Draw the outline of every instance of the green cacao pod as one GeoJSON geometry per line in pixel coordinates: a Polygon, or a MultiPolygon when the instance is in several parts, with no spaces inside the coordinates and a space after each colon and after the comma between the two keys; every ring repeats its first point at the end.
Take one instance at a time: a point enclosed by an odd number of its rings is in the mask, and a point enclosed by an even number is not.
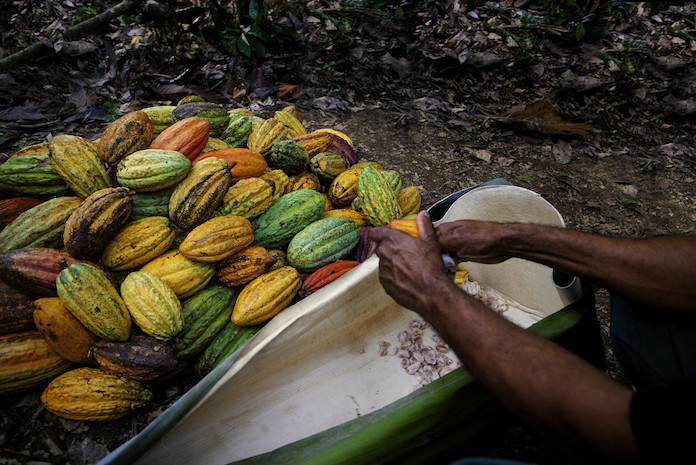
{"type": "Polygon", "coordinates": [[[52,166],[48,151],[43,154],[16,156],[12,157],[0,165],[0,190],[15,195],[22,195],[48,197],[60,196],[72,193],[63,179],[52,166]]]}
{"type": "Polygon", "coordinates": [[[285,194],[273,203],[269,209],[253,222],[255,245],[267,248],[285,248],[294,236],[311,223],[317,220],[322,216],[325,206],[325,200],[323,195],[316,191],[307,189],[303,189],[285,194]]]}
{"type": "Polygon", "coordinates": [[[110,124],[101,136],[97,145],[99,153],[99,158],[110,165],[114,165],[120,161],[123,157],[139,150],[146,149],[150,144],[153,138],[153,131],[152,124],[149,117],[145,112],[139,111],[135,111],[126,114],[110,124]]]}
{"type": "Polygon", "coordinates": [[[175,229],[169,218],[161,216],[151,216],[132,222],[123,227],[105,247],[100,260],[103,266],[115,271],[121,271],[135,268],[148,262],[167,251],[173,243],[175,238],[175,229]]]}
{"type": "Polygon", "coordinates": [[[221,135],[220,138],[230,146],[234,148],[243,147],[246,145],[248,138],[252,130],[252,120],[247,116],[236,113],[230,113],[230,117],[228,125],[221,135]]]}
{"type": "Polygon", "coordinates": [[[302,146],[296,142],[291,140],[282,140],[275,143],[270,150],[268,155],[269,163],[272,166],[282,170],[289,175],[295,175],[306,171],[309,161],[309,157],[306,150],[302,146]]]}
{"type": "Polygon", "coordinates": [[[347,161],[341,155],[334,152],[323,152],[313,156],[309,163],[309,171],[319,177],[319,179],[326,182],[330,182],[337,176],[347,169],[348,165],[347,161]]]}
{"type": "Polygon", "coordinates": [[[184,319],[181,303],[174,292],[164,281],[154,274],[147,272],[138,271],[129,273],[121,284],[121,295],[133,320],[144,333],[161,340],[168,340],[180,332],[183,327],[184,319]]]}
{"type": "Polygon", "coordinates": [[[67,252],[74,257],[79,259],[96,260],[108,243],[129,219],[132,206],[131,196],[134,192],[124,187],[116,187],[99,190],[87,197],[82,203],[70,216],[65,224],[63,242],[67,252]]]}
{"type": "Polygon", "coordinates": [[[330,217],[315,221],[294,236],[287,248],[287,258],[290,265],[304,272],[311,272],[323,266],[346,257],[359,241],[360,232],[356,223],[350,219],[338,217],[330,217]]]}
{"type": "Polygon", "coordinates": [[[82,198],[72,196],[68,197],[59,197],[48,200],[28,210],[20,215],[10,224],[0,232],[0,254],[10,250],[33,247],[41,247],[60,248],[63,243],[63,235],[66,222],[70,216],[82,203],[82,198]]]}
{"type": "Polygon", "coordinates": [[[174,150],[154,149],[143,149],[128,155],[118,163],[116,177],[119,184],[139,192],[146,192],[159,191],[176,185],[186,177],[191,169],[193,163],[182,154],[174,150]]]}
{"type": "Polygon", "coordinates": [[[179,357],[189,358],[198,354],[206,348],[214,338],[230,320],[233,308],[238,294],[237,290],[222,286],[211,286],[195,294],[183,303],[184,324],[182,329],[173,342],[173,346],[179,357]]]}
{"type": "Polygon", "coordinates": [[[192,102],[177,105],[173,112],[173,116],[178,120],[182,120],[187,118],[196,117],[205,119],[210,122],[210,137],[219,138],[228,125],[230,120],[227,110],[216,104],[211,102],[192,102]]]}
{"type": "Polygon", "coordinates": [[[131,327],[131,318],[126,306],[118,291],[105,273],[95,266],[84,263],[76,263],[66,268],[59,273],[56,282],[58,296],[65,307],[88,329],[99,337],[109,340],[124,341],[128,339],[131,327]]]}
{"type": "Polygon", "coordinates": [[[368,219],[373,226],[378,226],[386,224],[393,220],[401,217],[402,213],[391,186],[382,174],[377,169],[368,166],[362,170],[359,177],[357,187],[358,198],[360,199],[360,210],[368,219]]]}
{"type": "Polygon", "coordinates": [[[199,358],[194,368],[195,372],[198,377],[204,377],[227,358],[236,354],[244,345],[247,342],[260,331],[263,325],[244,327],[240,327],[229,321],[227,323],[206,348],[199,358]]]}
{"type": "Polygon", "coordinates": [[[396,198],[402,189],[402,178],[399,172],[395,170],[385,170],[381,172],[381,173],[392,189],[392,190],[396,198]]]}
{"type": "Polygon", "coordinates": [[[183,229],[188,229],[198,226],[213,216],[214,212],[221,206],[231,184],[231,176],[227,162],[221,159],[211,157],[200,161],[194,165],[188,175],[176,188],[170,197],[169,206],[169,216],[176,225],[183,229]]]}
{"type": "Polygon", "coordinates": [[[168,216],[169,212],[168,208],[169,204],[169,200],[174,189],[174,187],[150,192],[135,193],[132,197],[132,207],[130,219],[133,221],[147,217],[156,216],[168,216]]]}
{"type": "Polygon", "coordinates": [[[53,137],[49,144],[51,162],[55,170],[63,179],[71,190],[80,197],[85,198],[98,190],[112,187],[112,182],[108,175],[104,163],[99,157],[99,151],[97,145],[82,137],[64,134],[53,137]]]}

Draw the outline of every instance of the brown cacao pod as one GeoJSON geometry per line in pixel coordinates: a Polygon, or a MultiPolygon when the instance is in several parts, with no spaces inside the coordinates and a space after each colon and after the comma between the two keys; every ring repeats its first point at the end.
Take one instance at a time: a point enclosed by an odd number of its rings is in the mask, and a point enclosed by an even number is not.
{"type": "Polygon", "coordinates": [[[1,281],[0,282],[0,335],[32,330],[36,329],[33,319],[33,304],[34,300],[30,297],[21,293],[14,288],[1,281]]]}
{"type": "Polygon", "coordinates": [[[134,192],[127,188],[121,187],[115,187],[100,190],[87,197],[82,203],[71,215],[66,222],[63,239],[64,246],[68,253],[74,257],[80,259],[96,260],[109,242],[129,219],[132,208],[132,196],[134,192]]]}
{"type": "Polygon", "coordinates": [[[229,287],[245,284],[259,276],[270,271],[278,259],[271,254],[268,250],[262,247],[252,245],[222,260],[216,264],[216,278],[222,283],[229,287]]]}
{"type": "Polygon", "coordinates": [[[15,197],[12,198],[0,200],[0,231],[2,230],[13,221],[21,214],[42,202],[41,200],[30,197],[15,197]]]}
{"type": "Polygon", "coordinates": [[[104,372],[139,381],[152,381],[170,373],[177,367],[178,360],[175,350],[168,344],[151,337],[143,335],[133,335],[127,342],[100,341],[95,344],[92,350],[95,359],[104,372]]]}
{"type": "Polygon", "coordinates": [[[322,187],[318,177],[311,173],[307,172],[303,172],[303,173],[290,177],[287,185],[285,191],[286,194],[295,191],[303,189],[310,189],[321,193],[322,187]]]}

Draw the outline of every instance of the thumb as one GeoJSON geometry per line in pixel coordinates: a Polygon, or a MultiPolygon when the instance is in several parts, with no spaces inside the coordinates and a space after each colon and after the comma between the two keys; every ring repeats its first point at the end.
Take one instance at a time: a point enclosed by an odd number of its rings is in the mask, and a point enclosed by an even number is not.
{"type": "Polygon", "coordinates": [[[416,220],[416,225],[417,223],[419,237],[423,240],[427,242],[438,244],[434,227],[430,219],[429,213],[426,211],[422,211],[417,214],[416,220]]]}

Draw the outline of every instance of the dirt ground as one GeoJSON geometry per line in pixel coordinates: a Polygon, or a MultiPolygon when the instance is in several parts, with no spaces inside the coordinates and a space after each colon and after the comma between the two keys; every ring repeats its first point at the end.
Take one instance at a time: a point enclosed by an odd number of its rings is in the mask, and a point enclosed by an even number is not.
{"type": "MultiPolygon", "coordinates": [[[[695,142],[696,82],[696,8],[693,3],[669,4],[629,3],[612,8],[605,35],[590,41],[568,42],[560,36],[574,28],[560,29],[546,20],[550,15],[541,2],[423,2],[423,8],[396,21],[394,10],[365,8],[364,2],[285,2],[278,21],[300,33],[291,50],[271,51],[254,66],[230,54],[225,42],[210,32],[206,2],[172,2],[168,20],[154,23],[146,7],[129,21],[115,23],[72,44],[13,67],[0,76],[0,152],[11,154],[21,146],[64,132],[97,137],[112,114],[159,104],[173,104],[185,94],[200,94],[229,108],[249,107],[264,117],[290,103],[302,110],[307,128],[331,127],[349,134],[361,160],[372,160],[401,172],[405,186],[419,186],[426,206],[449,194],[498,177],[540,194],[558,209],[569,228],[613,236],[692,235],[696,224],[695,142]],[[507,109],[545,100],[557,114],[527,112],[513,119],[507,109]]],[[[38,391],[0,398],[0,464],[31,463],[92,463],[140,430],[196,381],[186,378],[157,392],[155,409],[106,426],[57,419],[41,408],[38,391]]],[[[46,41],[52,13],[66,23],[80,8],[100,2],[65,2],[28,18],[34,2],[17,1],[0,13],[1,52],[36,38],[30,34],[15,36],[9,31],[43,31],[46,41]]],[[[484,455],[555,465],[569,461],[526,426],[514,421],[479,452],[484,455]]],[[[608,332],[606,291],[597,292],[597,310],[604,338],[608,332]]],[[[608,375],[626,382],[607,348],[608,375]]]]}

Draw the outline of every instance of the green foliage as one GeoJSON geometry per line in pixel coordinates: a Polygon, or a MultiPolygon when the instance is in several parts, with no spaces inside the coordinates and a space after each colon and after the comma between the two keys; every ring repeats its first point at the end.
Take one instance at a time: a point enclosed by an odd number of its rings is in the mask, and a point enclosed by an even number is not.
{"type": "Polygon", "coordinates": [[[105,102],[104,105],[107,114],[106,117],[111,123],[120,117],[119,110],[120,104],[113,102],[105,102]]]}
{"type": "Polygon", "coordinates": [[[521,20],[521,24],[519,27],[519,34],[514,34],[507,29],[497,26],[493,26],[494,30],[506,37],[512,38],[517,44],[524,55],[527,56],[532,54],[534,42],[531,30],[531,22],[529,16],[525,14],[521,20]]]}
{"type": "Polygon", "coordinates": [[[529,175],[525,174],[521,174],[523,175],[517,175],[516,178],[519,181],[524,182],[528,184],[531,184],[531,182],[533,179],[533,177],[529,175]]]}
{"type": "Polygon", "coordinates": [[[347,37],[352,29],[352,19],[350,15],[349,8],[351,3],[350,0],[340,0],[339,7],[335,15],[330,15],[324,11],[313,9],[311,10],[313,14],[323,19],[331,21],[343,37],[347,37]]]}
{"type": "Polygon", "coordinates": [[[279,13],[279,9],[271,9],[269,3],[265,0],[249,0],[247,14],[243,15],[239,23],[231,21],[225,23],[220,33],[221,37],[229,42],[231,52],[236,56],[242,56],[253,62],[265,56],[268,47],[283,48],[287,43],[288,39],[295,36],[295,31],[291,29],[282,27],[274,23],[279,13]]]}
{"type": "Polygon", "coordinates": [[[584,40],[591,41],[603,37],[607,31],[609,15],[613,4],[612,0],[602,0],[598,2],[594,0],[543,0],[542,3],[552,25],[568,28],[570,32],[562,36],[565,40],[578,43],[584,40]]]}
{"type": "Polygon", "coordinates": [[[625,38],[622,43],[622,48],[618,51],[617,56],[611,55],[610,53],[603,51],[598,52],[601,57],[608,61],[611,61],[615,63],[623,73],[626,78],[630,80],[634,78],[636,67],[635,54],[635,50],[633,42],[630,38],[625,38]]]}
{"type": "Polygon", "coordinates": [[[88,19],[93,16],[97,15],[97,9],[87,6],[78,6],[75,15],[72,20],[72,25],[77,24],[88,19]]]}

